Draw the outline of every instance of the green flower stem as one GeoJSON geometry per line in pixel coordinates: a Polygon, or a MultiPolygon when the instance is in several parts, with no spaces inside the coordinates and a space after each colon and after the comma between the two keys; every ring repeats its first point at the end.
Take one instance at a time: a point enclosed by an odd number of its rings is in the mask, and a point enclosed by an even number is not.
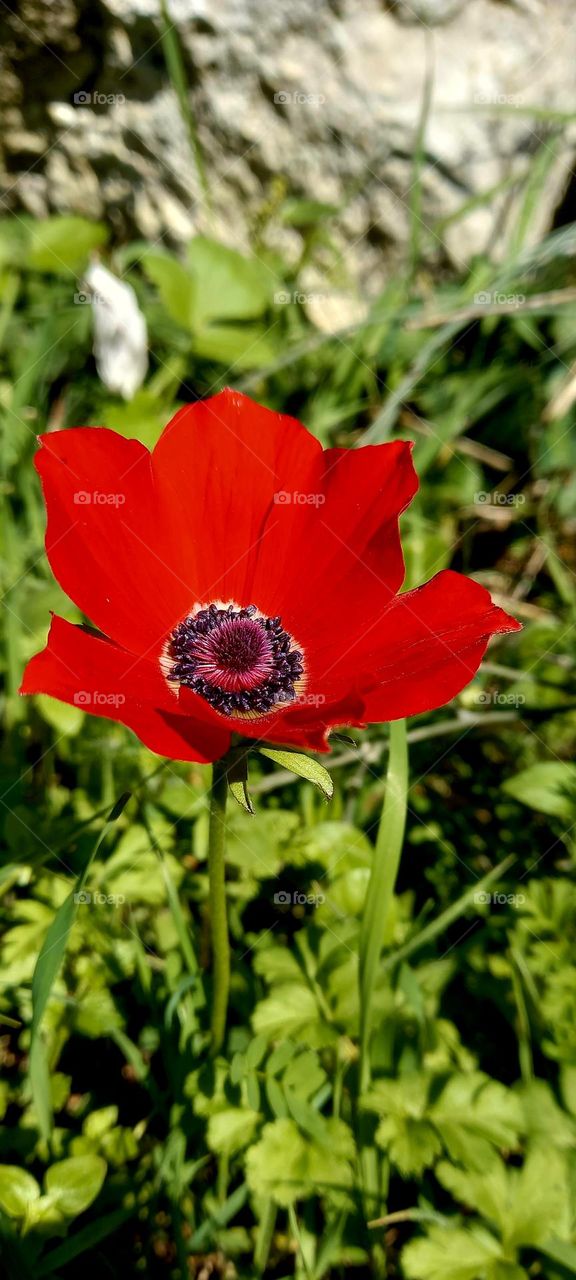
{"type": "Polygon", "coordinates": [[[225,817],[228,783],[227,776],[228,756],[214,763],[210,799],[208,862],[209,876],[209,901],[211,932],[213,985],[212,996],[211,1033],[211,1051],[214,1055],[221,1049],[225,1034],[230,980],[230,948],[228,930],[225,875],[225,840],[226,832],[225,817]]]}

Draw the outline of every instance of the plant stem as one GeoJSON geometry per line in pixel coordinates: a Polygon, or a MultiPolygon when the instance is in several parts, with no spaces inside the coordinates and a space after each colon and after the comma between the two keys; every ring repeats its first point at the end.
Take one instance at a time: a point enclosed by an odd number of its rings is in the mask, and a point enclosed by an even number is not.
{"type": "Polygon", "coordinates": [[[209,899],[211,934],[213,979],[211,1029],[211,1051],[214,1055],[221,1049],[225,1033],[230,979],[230,951],[227,916],[225,873],[225,815],[227,795],[227,756],[214,763],[210,799],[209,841],[208,854],[209,882],[209,899]]]}

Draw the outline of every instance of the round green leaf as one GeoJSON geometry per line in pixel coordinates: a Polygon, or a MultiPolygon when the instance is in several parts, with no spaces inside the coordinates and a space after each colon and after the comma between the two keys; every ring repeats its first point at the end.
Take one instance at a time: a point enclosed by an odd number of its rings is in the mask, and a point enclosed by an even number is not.
{"type": "Polygon", "coordinates": [[[62,1214],[68,1217],[75,1217],[86,1209],[96,1198],[103,1184],[107,1168],[106,1162],[98,1155],[87,1155],[63,1160],[50,1167],[45,1176],[46,1190],[62,1214]]]}
{"type": "Polygon", "coordinates": [[[30,1203],[38,1199],[40,1195],[40,1189],[35,1179],[31,1174],[17,1166],[1,1165],[0,1170],[0,1207],[8,1216],[17,1218],[25,1216],[30,1203]]]}

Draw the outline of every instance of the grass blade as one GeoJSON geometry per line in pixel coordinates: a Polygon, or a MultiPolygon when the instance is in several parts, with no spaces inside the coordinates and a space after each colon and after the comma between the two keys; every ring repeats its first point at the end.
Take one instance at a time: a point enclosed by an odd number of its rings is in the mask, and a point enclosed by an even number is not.
{"type": "Polygon", "coordinates": [[[400,860],[405,829],[408,786],[408,752],[405,720],[392,722],[390,726],[390,745],[385,797],[361,927],[359,949],[361,1090],[365,1089],[370,1077],[369,1048],[371,1025],[370,1007],[385,933],[389,917],[400,860]]]}
{"type": "Polygon", "coordinates": [[[63,961],[71,929],[76,917],[78,905],[78,895],[83,891],[90,867],[111,827],[121,814],[130,795],[126,792],[114,806],[95,844],[89,859],[71,892],[58,909],[48,930],[37,960],[32,980],[32,1013],[29,1070],[33,1101],[37,1113],[40,1131],[45,1141],[49,1141],[53,1125],[49,1073],[45,1047],[40,1033],[42,1020],[55,982],[63,961]]]}

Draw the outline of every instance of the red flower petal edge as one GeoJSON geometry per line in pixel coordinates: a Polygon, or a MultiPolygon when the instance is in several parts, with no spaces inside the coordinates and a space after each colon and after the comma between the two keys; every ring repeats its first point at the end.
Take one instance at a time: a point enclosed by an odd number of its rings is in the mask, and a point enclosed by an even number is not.
{"type": "Polygon", "coordinates": [[[337,725],[362,725],[432,710],[453,697],[474,677],[492,634],[518,630],[520,624],[493,603],[486,589],[462,575],[446,570],[418,589],[399,594],[405,572],[397,520],[418,489],[409,443],[397,442],[357,450],[324,449],[302,425],[230,390],[179,410],[152,451],[105,428],[68,429],[43,436],[36,460],[47,505],[46,549],[55,577],[98,632],[53,619],[46,648],[28,663],[20,692],[47,694],[128,725],[148,748],[170,758],[208,762],[225,754],[232,735],[327,752],[329,730],[337,725]]]}

